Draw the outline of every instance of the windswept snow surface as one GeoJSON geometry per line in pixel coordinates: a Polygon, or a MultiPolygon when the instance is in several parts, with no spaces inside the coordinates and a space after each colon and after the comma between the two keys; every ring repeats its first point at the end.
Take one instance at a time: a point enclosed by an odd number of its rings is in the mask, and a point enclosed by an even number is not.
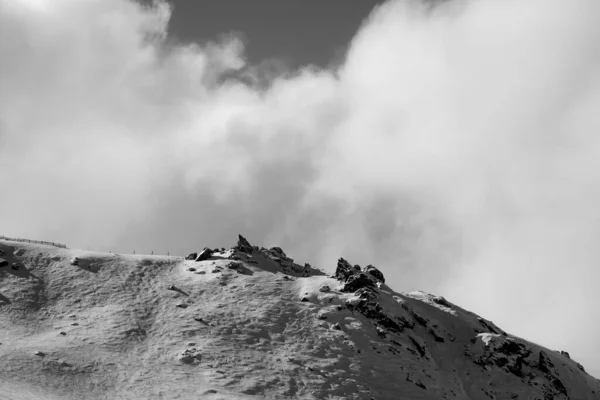
{"type": "Polygon", "coordinates": [[[511,336],[488,321],[460,308],[442,298],[422,292],[399,294],[383,283],[374,289],[377,312],[396,322],[398,329],[390,329],[360,309],[361,293],[343,293],[344,283],[310,266],[302,267],[292,260],[256,247],[249,255],[235,249],[214,253],[210,259],[198,262],[176,257],[106,254],[0,240],[1,257],[20,269],[0,268],[0,400],[61,399],[482,399],[600,399],[600,383],[568,356],[511,336]],[[71,258],[78,257],[79,265],[70,265],[71,258]]]}

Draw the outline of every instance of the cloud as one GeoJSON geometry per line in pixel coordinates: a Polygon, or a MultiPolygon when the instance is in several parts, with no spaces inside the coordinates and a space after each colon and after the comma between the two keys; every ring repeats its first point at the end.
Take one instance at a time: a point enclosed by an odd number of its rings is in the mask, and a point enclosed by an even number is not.
{"type": "Polygon", "coordinates": [[[596,313],[599,251],[600,160],[599,118],[595,108],[600,98],[600,5],[596,0],[451,1],[428,7],[417,1],[392,1],[374,10],[350,43],[345,59],[329,69],[309,67],[291,71],[275,59],[253,66],[245,61],[243,41],[232,34],[201,45],[168,40],[169,5],[158,1],[152,8],[123,0],[58,0],[51,2],[1,0],[0,23],[0,181],[4,192],[0,201],[0,220],[5,234],[66,242],[71,246],[120,251],[185,253],[205,245],[228,246],[240,231],[258,245],[280,245],[296,259],[332,269],[339,255],[359,264],[375,263],[398,290],[423,289],[446,297],[489,318],[507,330],[546,345],[567,350],[597,376],[600,326],[596,313]]]}

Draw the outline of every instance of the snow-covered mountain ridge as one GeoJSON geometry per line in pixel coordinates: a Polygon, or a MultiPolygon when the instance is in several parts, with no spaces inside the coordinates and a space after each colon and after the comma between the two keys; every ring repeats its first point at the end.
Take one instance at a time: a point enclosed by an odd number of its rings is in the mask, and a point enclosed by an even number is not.
{"type": "Polygon", "coordinates": [[[297,264],[279,248],[266,249],[252,246],[242,236],[232,249],[207,250],[185,257],[107,254],[0,240],[0,259],[7,261],[0,269],[0,399],[413,399],[588,399],[600,399],[600,381],[591,376],[565,352],[554,351],[511,335],[487,320],[465,310],[440,297],[421,292],[397,293],[386,284],[384,275],[377,268],[354,266],[340,258],[333,275],[307,265],[297,264]]]}

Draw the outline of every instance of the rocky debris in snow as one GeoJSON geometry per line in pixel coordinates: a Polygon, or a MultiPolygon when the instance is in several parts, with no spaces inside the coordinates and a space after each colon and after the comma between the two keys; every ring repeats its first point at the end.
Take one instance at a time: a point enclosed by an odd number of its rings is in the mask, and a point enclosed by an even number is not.
{"type": "Polygon", "coordinates": [[[4,260],[5,259],[0,259],[0,268],[5,267],[7,267],[9,265],[8,261],[4,260]]]}
{"type": "Polygon", "coordinates": [[[75,322],[70,324],[72,325],[70,326],[78,326],[79,324],[75,322]]]}
{"type": "Polygon", "coordinates": [[[187,269],[188,271],[192,272],[196,271],[196,268],[192,267],[191,267],[187,269]]]}
{"type": "Polygon", "coordinates": [[[310,301],[308,297],[306,296],[302,296],[300,300],[302,302],[308,302],[310,301]]]}
{"type": "Polygon", "coordinates": [[[184,363],[185,364],[192,364],[195,362],[200,362],[202,359],[202,354],[197,349],[193,348],[189,349],[187,349],[181,353],[180,354],[178,358],[180,362],[184,363]]]}
{"type": "Polygon", "coordinates": [[[385,283],[385,279],[383,273],[375,267],[373,265],[369,265],[365,268],[364,272],[371,275],[383,283],[385,283]]]}
{"type": "Polygon", "coordinates": [[[195,274],[206,274],[206,272],[204,271],[196,271],[195,274]]]}
{"type": "Polygon", "coordinates": [[[20,267],[17,263],[13,263],[11,267],[12,270],[19,270],[20,268],[20,267]]]}
{"type": "MultiPolygon", "coordinates": [[[[491,323],[487,321],[482,318],[478,317],[477,319],[480,324],[489,332],[496,334],[500,334],[500,332],[493,327],[491,323]]],[[[504,335],[505,336],[506,336],[505,332],[504,335]]]]}
{"type": "Polygon", "coordinates": [[[532,353],[531,349],[513,339],[502,336],[498,334],[486,333],[481,333],[476,336],[482,340],[474,351],[480,355],[467,352],[467,356],[472,356],[476,365],[484,366],[489,365],[498,367],[516,376],[521,378],[525,376],[524,368],[531,363],[527,359],[532,353]]]}
{"type": "MultiPolygon", "coordinates": [[[[375,324],[394,332],[401,333],[406,325],[399,323],[394,320],[384,312],[380,304],[376,301],[377,295],[372,288],[363,288],[355,293],[358,297],[346,301],[346,305],[352,312],[357,311],[371,320],[375,324]]],[[[399,317],[395,317],[400,321],[401,321],[399,317]]]]}
{"type": "Polygon", "coordinates": [[[450,308],[451,308],[451,305],[444,297],[440,296],[436,296],[431,300],[437,304],[450,308]]]}
{"type": "Polygon", "coordinates": [[[212,250],[208,248],[204,248],[202,252],[196,257],[195,261],[198,262],[208,260],[213,255],[213,251],[212,250]]]}
{"type": "Polygon", "coordinates": [[[176,291],[177,291],[177,289],[175,285],[171,285],[169,286],[168,286],[167,290],[176,291]]]}
{"type": "Polygon", "coordinates": [[[234,249],[247,254],[252,254],[254,250],[253,246],[251,246],[247,239],[242,236],[243,235],[238,235],[238,242],[234,249]]]}
{"type": "Polygon", "coordinates": [[[78,266],[79,264],[79,258],[77,257],[72,257],[70,261],[70,265],[78,266]]]}
{"type": "Polygon", "coordinates": [[[197,253],[194,252],[194,253],[187,254],[189,255],[185,257],[185,260],[194,260],[198,257],[197,253]]]}
{"type": "Polygon", "coordinates": [[[176,306],[176,307],[185,309],[186,307],[187,309],[188,305],[184,303],[178,303],[176,306]]]}
{"type": "Polygon", "coordinates": [[[67,335],[66,332],[62,331],[59,333],[59,334],[63,336],[66,336],[67,335]]]}
{"type": "Polygon", "coordinates": [[[46,355],[45,353],[40,351],[36,351],[34,354],[34,355],[42,357],[45,357],[46,355]]]}
{"type": "Polygon", "coordinates": [[[16,256],[20,256],[24,254],[25,254],[25,250],[21,248],[14,251],[13,255],[14,254],[16,256]]]}
{"type": "Polygon", "coordinates": [[[213,273],[217,273],[222,272],[223,268],[220,266],[216,266],[211,272],[213,273]]]}
{"type": "Polygon", "coordinates": [[[227,264],[227,268],[230,269],[234,269],[234,270],[239,268],[243,265],[241,263],[235,262],[231,262],[227,264]]]}
{"type": "Polygon", "coordinates": [[[336,330],[340,330],[342,329],[339,323],[336,323],[332,325],[332,329],[336,330]]]}
{"type": "Polygon", "coordinates": [[[363,287],[357,290],[356,290],[354,294],[360,298],[369,301],[373,301],[377,299],[377,294],[374,288],[370,287],[366,286],[368,287],[363,287]]]}
{"type": "Polygon", "coordinates": [[[1,248],[0,250],[0,255],[3,255],[4,253],[4,252],[1,248]]]}
{"type": "Polygon", "coordinates": [[[362,288],[371,286],[374,287],[375,283],[371,278],[364,273],[359,273],[350,276],[347,278],[343,288],[342,287],[342,292],[354,292],[362,288]]]}
{"type": "Polygon", "coordinates": [[[331,290],[331,288],[327,285],[322,285],[319,289],[320,292],[330,292],[331,290]]]}

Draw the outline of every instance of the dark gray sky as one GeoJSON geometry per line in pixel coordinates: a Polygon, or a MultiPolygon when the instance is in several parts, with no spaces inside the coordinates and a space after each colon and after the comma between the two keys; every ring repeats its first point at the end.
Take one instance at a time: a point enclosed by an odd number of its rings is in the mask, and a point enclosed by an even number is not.
{"type": "Polygon", "coordinates": [[[296,67],[300,65],[313,64],[325,66],[343,55],[351,39],[370,12],[382,0],[304,0],[300,1],[270,0],[227,0],[209,1],[171,0],[173,11],[169,28],[169,35],[184,41],[202,42],[208,40],[213,40],[220,35],[230,32],[241,34],[246,45],[246,54],[251,64],[274,58],[284,61],[288,66],[296,67]]]}

